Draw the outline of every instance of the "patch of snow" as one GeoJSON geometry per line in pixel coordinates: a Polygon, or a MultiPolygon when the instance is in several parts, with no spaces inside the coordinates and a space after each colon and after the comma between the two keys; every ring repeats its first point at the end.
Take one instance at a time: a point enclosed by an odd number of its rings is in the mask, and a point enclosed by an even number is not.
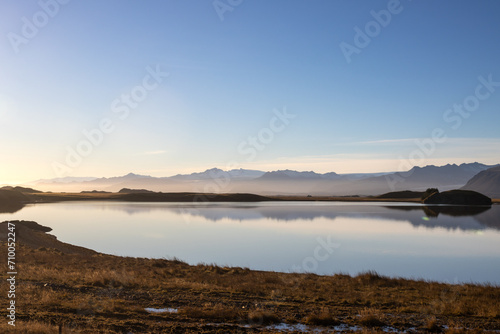
{"type": "MultiPolygon", "coordinates": [[[[266,329],[273,330],[281,332],[291,332],[314,333],[332,333],[332,327],[309,326],[304,324],[293,324],[281,323],[279,324],[271,325],[266,327],[266,329]]],[[[345,324],[341,324],[333,327],[333,332],[346,332],[344,331],[359,332],[364,328],[356,326],[352,326],[345,324]]],[[[389,332],[398,331],[390,327],[387,327],[387,331],[389,332]]]]}
{"type": "Polygon", "coordinates": [[[177,313],[178,311],[178,309],[172,308],[145,308],[146,311],[150,313],[177,313]]]}
{"type": "Polygon", "coordinates": [[[335,326],[334,329],[336,331],[342,332],[346,331],[350,331],[355,332],[362,331],[362,328],[357,326],[350,326],[346,324],[340,324],[342,325],[335,326]]]}
{"type": "Polygon", "coordinates": [[[307,325],[301,324],[296,324],[278,323],[280,324],[276,324],[268,326],[265,328],[280,331],[295,331],[308,332],[310,331],[307,325]]]}
{"type": "Polygon", "coordinates": [[[291,332],[314,333],[319,333],[330,332],[329,328],[327,327],[320,327],[310,326],[303,324],[297,323],[299,324],[295,324],[279,323],[281,324],[277,324],[271,325],[266,327],[266,329],[282,332],[291,332]]]}
{"type": "MultiPolygon", "coordinates": [[[[382,331],[383,331],[387,333],[402,333],[401,331],[393,327],[388,326],[384,326],[383,328],[382,326],[382,331]]],[[[406,333],[406,331],[403,331],[403,333],[406,333]]]]}

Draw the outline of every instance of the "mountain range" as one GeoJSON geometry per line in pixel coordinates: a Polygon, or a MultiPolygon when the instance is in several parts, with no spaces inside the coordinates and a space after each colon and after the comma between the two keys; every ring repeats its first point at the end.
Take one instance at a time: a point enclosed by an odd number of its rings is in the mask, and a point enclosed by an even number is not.
{"type": "Polygon", "coordinates": [[[500,165],[480,172],[470,179],[462,189],[467,190],[473,190],[484,194],[492,198],[500,198],[500,165]]]}
{"type": "Polygon", "coordinates": [[[131,173],[122,176],[105,178],[90,177],[82,178],[62,178],[38,180],[24,185],[47,191],[59,192],[100,191],[118,191],[123,188],[138,189],[167,192],[204,192],[215,193],[220,192],[227,193],[241,192],[265,195],[325,195],[332,196],[365,195],[377,195],[392,191],[410,190],[421,191],[433,187],[443,191],[460,188],[479,191],[489,196],[500,198],[500,165],[487,165],[475,162],[460,165],[452,164],[437,166],[414,167],[407,172],[351,174],[339,174],[332,172],[322,174],[311,171],[282,170],[266,172],[257,170],[237,169],[226,171],[216,168],[209,169],[205,171],[189,174],[180,174],[168,177],[155,177],[131,173]],[[496,183],[490,183],[489,178],[494,178],[496,183]]]}

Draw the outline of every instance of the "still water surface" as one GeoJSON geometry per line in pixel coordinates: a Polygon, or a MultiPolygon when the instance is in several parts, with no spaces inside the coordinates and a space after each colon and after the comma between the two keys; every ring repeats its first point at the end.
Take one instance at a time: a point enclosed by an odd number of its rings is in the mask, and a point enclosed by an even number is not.
{"type": "Polygon", "coordinates": [[[500,206],[495,205],[490,209],[482,208],[474,212],[466,212],[462,209],[436,206],[424,207],[418,204],[384,203],[306,202],[220,203],[197,204],[183,203],[69,202],[28,205],[16,213],[0,215],[0,220],[32,220],[53,229],[52,233],[61,241],[93,249],[100,252],[125,256],[161,258],[178,258],[191,264],[204,263],[245,267],[252,269],[291,272],[312,272],[320,274],[347,273],[353,275],[363,271],[374,270],[383,275],[431,280],[454,283],[469,282],[500,284],[500,206]]]}

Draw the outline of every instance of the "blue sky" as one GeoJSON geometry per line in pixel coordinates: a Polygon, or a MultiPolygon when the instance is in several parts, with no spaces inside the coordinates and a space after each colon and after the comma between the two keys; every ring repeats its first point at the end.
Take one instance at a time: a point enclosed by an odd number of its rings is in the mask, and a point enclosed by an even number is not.
{"type": "Polygon", "coordinates": [[[299,1],[295,0],[145,1],[50,0],[32,1],[0,0],[0,150],[1,154],[0,183],[14,183],[63,176],[114,176],[132,172],[160,176],[194,172],[213,167],[236,167],[267,170],[290,169],[338,173],[400,170],[416,165],[474,162],[500,163],[500,19],[500,3],[496,1],[299,1]],[[346,56],[344,45],[358,50],[346,56]]]}

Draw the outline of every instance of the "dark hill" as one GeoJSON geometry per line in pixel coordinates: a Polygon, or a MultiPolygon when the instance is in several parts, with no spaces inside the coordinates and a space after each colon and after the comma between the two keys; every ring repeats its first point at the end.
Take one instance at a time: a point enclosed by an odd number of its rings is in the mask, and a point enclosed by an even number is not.
{"type": "Polygon", "coordinates": [[[149,190],[143,189],[135,189],[123,188],[117,193],[134,194],[150,193],[154,193],[154,192],[149,190]]]}
{"type": "Polygon", "coordinates": [[[29,202],[30,200],[26,195],[20,192],[13,190],[6,189],[2,188],[0,191],[0,213],[13,213],[21,209],[24,205],[23,203],[29,202]]]}
{"type": "Polygon", "coordinates": [[[24,207],[24,204],[30,201],[29,197],[19,191],[2,188],[0,191],[0,213],[13,213],[20,210],[24,207]]]}
{"type": "Polygon", "coordinates": [[[119,197],[120,200],[131,201],[138,201],[142,202],[146,201],[153,202],[195,202],[199,203],[208,202],[250,202],[271,201],[275,199],[258,195],[241,193],[231,194],[209,194],[187,193],[162,193],[148,192],[146,193],[126,193],[119,197]]]}
{"type": "Polygon", "coordinates": [[[107,194],[112,192],[103,191],[93,190],[91,191],[81,191],[82,194],[107,194]]]}
{"type": "Polygon", "coordinates": [[[10,186],[6,186],[1,188],[0,189],[7,190],[13,190],[22,193],[42,193],[42,191],[36,190],[32,188],[17,186],[14,187],[10,186]]]}
{"type": "Polygon", "coordinates": [[[419,192],[411,191],[405,190],[407,191],[401,191],[391,192],[377,196],[377,198],[386,199],[406,199],[421,198],[424,193],[423,192],[419,192]]]}
{"type": "Polygon", "coordinates": [[[477,192],[468,190],[449,190],[451,191],[441,192],[442,193],[437,192],[424,199],[423,202],[425,204],[438,204],[461,205],[491,205],[492,203],[491,198],[477,192]]]}
{"type": "Polygon", "coordinates": [[[500,165],[486,170],[479,173],[470,179],[462,189],[465,190],[471,190],[480,192],[484,194],[493,198],[500,198],[500,165]]]}
{"type": "Polygon", "coordinates": [[[29,198],[24,194],[18,191],[14,190],[4,189],[0,189],[0,203],[20,203],[29,201],[29,198]]]}

